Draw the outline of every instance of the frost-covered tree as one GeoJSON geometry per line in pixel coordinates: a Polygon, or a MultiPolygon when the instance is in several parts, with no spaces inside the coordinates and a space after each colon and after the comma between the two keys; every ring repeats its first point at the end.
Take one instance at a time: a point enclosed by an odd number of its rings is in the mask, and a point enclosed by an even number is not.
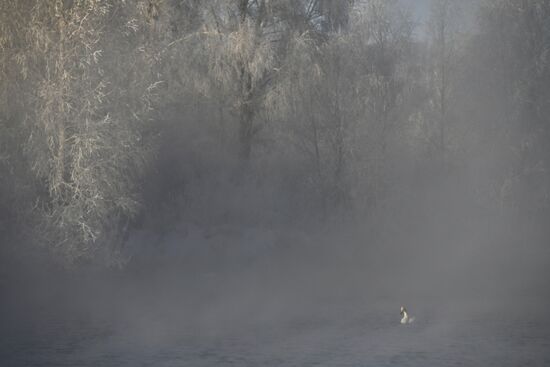
{"type": "Polygon", "coordinates": [[[203,10],[204,23],[197,35],[197,45],[202,53],[201,61],[205,63],[203,76],[207,78],[206,83],[198,82],[205,87],[207,93],[220,88],[229,107],[237,117],[238,127],[239,156],[246,161],[250,157],[254,138],[261,127],[261,121],[258,121],[258,116],[264,102],[267,90],[276,72],[278,44],[281,28],[279,21],[274,15],[276,2],[262,1],[237,0],[215,2],[203,10]]]}
{"type": "Polygon", "coordinates": [[[295,142],[311,163],[307,171],[313,185],[325,207],[332,207],[353,202],[357,207],[372,203],[377,191],[384,185],[386,146],[392,131],[398,128],[403,90],[406,78],[406,57],[409,52],[412,23],[396,2],[369,1],[356,6],[346,29],[326,34],[320,42],[308,31],[290,42],[287,66],[284,70],[282,81],[277,90],[285,102],[288,124],[284,129],[289,135],[289,141],[295,142]]]}
{"type": "Polygon", "coordinates": [[[32,230],[39,242],[46,243],[70,262],[85,258],[101,256],[108,261],[117,261],[121,242],[130,220],[137,213],[139,206],[137,179],[145,163],[147,151],[142,136],[157,81],[148,69],[152,66],[154,55],[149,54],[146,42],[140,35],[146,22],[140,19],[139,5],[99,0],[69,1],[38,1],[33,4],[26,37],[27,57],[31,60],[28,77],[34,88],[34,92],[26,107],[31,111],[26,122],[28,134],[26,150],[40,193],[33,206],[35,222],[32,230]],[[133,59],[133,64],[123,66],[120,62],[124,59],[133,59]]]}

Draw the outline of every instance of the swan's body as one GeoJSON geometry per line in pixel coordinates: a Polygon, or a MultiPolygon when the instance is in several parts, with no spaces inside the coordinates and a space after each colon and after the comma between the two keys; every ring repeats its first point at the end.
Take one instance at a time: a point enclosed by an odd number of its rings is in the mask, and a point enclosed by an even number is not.
{"type": "Polygon", "coordinates": [[[409,315],[405,307],[401,305],[401,309],[400,314],[402,318],[401,319],[401,324],[408,324],[413,322],[414,321],[414,317],[409,316],[409,315]]]}

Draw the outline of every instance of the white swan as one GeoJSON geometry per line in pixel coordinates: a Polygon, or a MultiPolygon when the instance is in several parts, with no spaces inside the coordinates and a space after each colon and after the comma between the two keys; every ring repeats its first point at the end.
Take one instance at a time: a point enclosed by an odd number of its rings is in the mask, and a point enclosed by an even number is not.
{"type": "Polygon", "coordinates": [[[409,316],[409,315],[405,307],[401,305],[401,309],[400,314],[402,316],[401,320],[401,324],[406,324],[411,323],[414,321],[414,317],[409,316]]]}

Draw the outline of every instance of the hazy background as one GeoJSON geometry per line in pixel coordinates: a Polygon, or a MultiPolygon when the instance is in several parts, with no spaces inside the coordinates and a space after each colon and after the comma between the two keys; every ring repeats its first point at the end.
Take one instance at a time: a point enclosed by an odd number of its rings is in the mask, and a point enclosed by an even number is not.
{"type": "Polygon", "coordinates": [[[544,316],[549,301],[550,221],[550,5],[544,0],[258,1],[143,0],[135,1],[36,1],[0,2],[0,222],[0,359],[11,365],[454,365],[544,365],[549,362],[550,327],[544,316]],[[409,328],[399,328],[399,306],[405,305],[418,321],[409,328]]]}

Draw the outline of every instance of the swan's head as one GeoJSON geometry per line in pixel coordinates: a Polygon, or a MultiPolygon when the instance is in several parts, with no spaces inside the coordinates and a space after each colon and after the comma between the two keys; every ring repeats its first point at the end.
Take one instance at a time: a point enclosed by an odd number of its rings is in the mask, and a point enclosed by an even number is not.
{"type": "Polygon", "coordinates": [[[400,311],[402,314],[405,310],[405,307],[403,306],[401,306],[400,311]]]}

